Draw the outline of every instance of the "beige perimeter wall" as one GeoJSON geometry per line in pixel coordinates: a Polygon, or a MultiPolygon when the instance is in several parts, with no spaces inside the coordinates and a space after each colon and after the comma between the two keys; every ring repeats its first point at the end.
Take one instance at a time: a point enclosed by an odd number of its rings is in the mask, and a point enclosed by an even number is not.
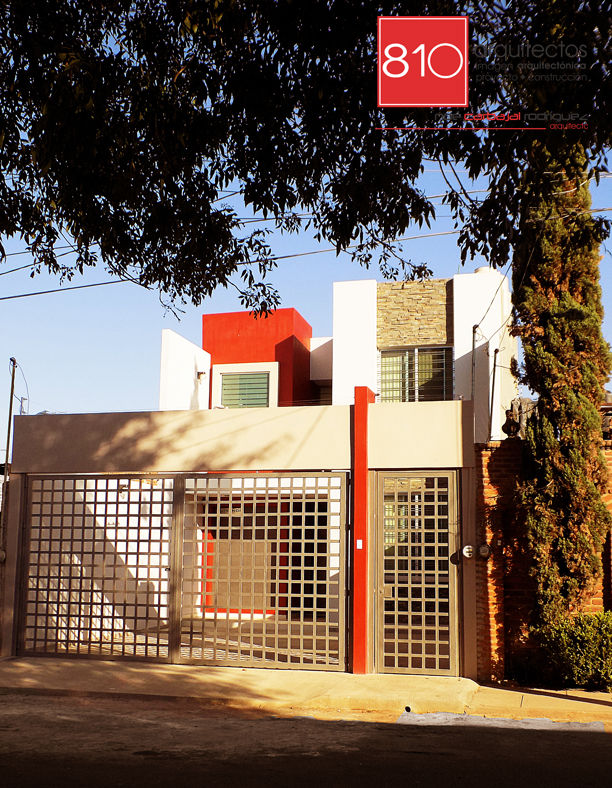
{"type": "Polygon", "coordinates": [[[350,407],[317,407],[237,409],[219,410],[36,416],[16,418],[12,472],[57,473],[164,472],[231,470],[277,470],[344,469],[350,467],[350,407]]]}
{"type": "MultiPolygon", "coordinates": [[[[16,417],[12,473],[198,472],[233,470],[338,470],[351,468],[351,408],[347,406],[310,407],[30,416],[16,417]]],[[[436,403],[390,403],[371,405],[369,411],[369,463],[371,468],[455,468],[472,465],[471,403],[451,401],[436,403]]]]}

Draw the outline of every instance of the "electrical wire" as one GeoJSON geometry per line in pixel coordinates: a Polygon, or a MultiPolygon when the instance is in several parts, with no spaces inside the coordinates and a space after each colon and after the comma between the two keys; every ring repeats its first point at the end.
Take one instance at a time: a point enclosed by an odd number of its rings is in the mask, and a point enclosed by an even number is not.
{"type": "MultiPolygon", "coordinates": [[[[545,229],[542,227],[536,239],[536,241],[532,246],[527,262],[521,276],[521,278],[517,288],[519,290],[523,283],[533,255],[537,243],[540,239],[545,229]]],[[[502,323],[486,340],[487,342],[491,340],[495,334],[507,325],[512,316],[512,310],[507,318],[502,323]]],[[[500,344],[504,336],[500,337],[500,344]]],[[[549,211],[549,215],[552,209],[549,211]]]]}
{"type": "MultiPolygon", "coordinates": [[[[271,261],[283,260],[324,253],[337,252],[336,248],[333,247],[329,248],[279,256],[268,258],[271,261]]],[[[452,231],[443,231],[399,238],[394,241],[396,243],[423,238],[436,237],[454,234],[455,235],[460,234],[457,229],[452,231]]],[[[257,264],[258,260],[251,260],[237,264],[241,266],[257,264]]],[[[362,244],[351,244],[341,251],[349,249],[358,248],[362,244]]]]}
{"type": "MultiPolygon", "coordinates": [[[[485,318],[494,302],[497,296],[497,295],[503,284],[507,279],[507,275],[510,267],[512,263],[511,259],[507,264],[505,268],[503,273],[503,277],[500,282],[485,312],[481,319],[480,319],[476,325],[479,327],[485,318]]],[[[482,338],[484,339],[484,335],[482,338]]]]}
{"type": "Polygon", "coordinates": [[[580,211],[570,212],[547,217],[542,219],[527,219],[526,222],[531,223],[542,223],[548,221],[555,221],[559,219],[570,218],[588,214],[612,211],[612,207],[605,207],[603,208],[590,208],[580,211]]]}
{"type": "MultiPolygon", "coordinates": [[[[128,280],[121,279],[117,280],[111,280],[104,282],[52,289],[44,291],[39,291],[32,293],[26,293],[0,297],[0,301],[10,300],[72,290],[129,282],[140,284],[135,280],[128,280]]],[[[286,255],[281,255],[268,258],[269,261],[274,261],[297,258],[312,255],[333,252],[337,252],[334,247],[323,249],[286,255]]],[[[403,237],[395,240],[397,243],[409,240],[459,234],[459,230],[453,230],[403,237]]],[[[259,264],[257,260],[251,260],[236,264],[238,267],[259,264]]],[[[348,249],[357,248],[361,244],[354,244],[346,247],[345,251],[348,249]]]]}
{"type": "MultiPolygon", "coordinates": [[[[32,251],[28,249],[28,250],[19,251],[15,252],[9,252],[4,254],[4,257],[9,257],[28,254],[32,251]]],[[[75,248],[69,244],[55,247],[56,250],[61,250],[70,248],[71,249],[75,248]]]]}
{"type": "MultiPolygon", "coordinates": [[[[72,290],[122,283],[126,281],[132,281],[137,284],[136,280],[112,280],[105,282],[61,288],[9,296],[0,297],[0,301],[9,300],[72,290]]],[[[318,254],[338,251],[334,247],[329,248],[285,255],[279,255],[268,258],[271,262],[280,260],[291,259],[318,254]]],[[[396,243],[424,238],[437,237],[448,235],[458,235],[460,230],[451,230],[407,236],[395,239],[396,243]]],[[[510,260],[504,272],[504,277],[500,282],[496,291],[484,314],[477,325],[480,325],[488,313],[504,281],[507,277],[507,272],[511,264],[510,260]]],[[[33,263],[6,271],[0,272],[0,276],[33,267],[38,263],[33,263]]],[[[612,211],[612,207],[592,209],[581,213],[589,213],[612,211]]],[[[250,260],[238,264],[240,267],[259,263],[255,260],[250,260]]],[[[75,248],[69,247],[69,251],[57,256],[62,257],[72,253],[75,248]]],[[[356,248],[361,244],[353,244],[346,247],[343,251],[356,248]]],[[[507,323],[511,315],[502,324],[489,338],[489,339],[507,323]]],[[[29,253],[26,251],[6,254],[6,256],[29,253]]],[[[475,190],[468,193],[482,192],[487,190],[475,190]]],[[[533,221],[548,221],[551,217],[545,219],[533,221]]],[[[445,195],[431,195],[432,198],[445,195]]],[[[527,265],[522,277],[524,278],[527,269],[527,265]]],[[[571,216],[580,214],[567,214],[571,216]]],[[[528,263],[531,259],[531,254],[528,263]]]]}
{"type": "Polygon", "coordinates": [[[21,266],[11,269],[7,271],[2,271],[0,272],[0,276],[6,275],[22,270],[34,267],[37,263],[32,263],[21,266]]]}
{"type": "Polygon", "coordinates": [[[39,291],[31,293],[26,293],[0,297],[0,301],[4,301],[41,295],[60,292],[65,292],[71,290],[76,290],[114,284],[123,283],[130,280],[123,280],[112,280],[104,282],[74,286],[63,288],[59,288],[43,291],[39,291]]]}

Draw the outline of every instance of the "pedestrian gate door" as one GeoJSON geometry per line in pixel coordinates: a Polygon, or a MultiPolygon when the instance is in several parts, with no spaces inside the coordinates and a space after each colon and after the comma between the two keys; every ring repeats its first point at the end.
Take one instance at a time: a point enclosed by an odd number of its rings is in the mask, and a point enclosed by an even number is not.
{"type": "Polygon", "coordinates": [[[456,476],[453,472],[435,473],[379,473],[378,493],[377,552],[377,663],[379,672],[428,673],[457,675],[457,631],[456,561],[451,560],[456,549],[457,529],[456,476]]]}
{"type": "Polygon", "coordinates": [[[132,658],[200,664],[345,669],[344,644],[345,474],[208,475],[125,477],[29,477],[27,525],[24,533],[22,585],[18,653],[25,655],[68,655],[109,658],[132,658]]]}

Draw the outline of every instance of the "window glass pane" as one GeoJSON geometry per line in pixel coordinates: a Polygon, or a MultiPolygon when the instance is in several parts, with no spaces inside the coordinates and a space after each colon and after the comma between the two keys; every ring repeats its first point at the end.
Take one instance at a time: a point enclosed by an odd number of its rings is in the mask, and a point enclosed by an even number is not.
{"type": "Polygon", "coordinates": [[[246,373],[222,374],[222,406],[229,408],[254,407],[267,407],[269,403],[269,372],[261,373],[246,373]]]}
{"type": "Polygon", "coordinates": [[[418,392],[420,401],[435,401],[444,399],[444,377],[445,373],[444,360],[444,350],[430,350],[420,349],[418,353],[418,392]]]}
{"type": "Polygon", "coordinates": [[[398,352],[392,351],[386,351],[381,354],[381,377],[380,400],[384,402],[399,402],[406,401],[407,377],[407,353],[403,351],[398,352]]]}
{"type": "Polygon", "coordinates": [[[380,401],[386,402],[434,401],[449,400],[453,398],[453,361],[452,348],[423,348],[388,351],[381,351],[380,382],[380,401]]]}

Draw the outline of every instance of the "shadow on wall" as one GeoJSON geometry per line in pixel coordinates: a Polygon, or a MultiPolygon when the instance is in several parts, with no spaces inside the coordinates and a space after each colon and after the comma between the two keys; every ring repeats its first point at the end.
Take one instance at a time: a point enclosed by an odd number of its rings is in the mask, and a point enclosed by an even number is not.
{"type": "MultiPolygon", "coordinates": [[[[92,450],[97,444],[95,476],[88,476],[89,467],[77,472],[92,456],[84,450],[73,476],[53,477],[54,468],[30,479],[29,578],[22,629],[21,653],[74,654],[166,659],[176,645],[177,615],[171,613],[170,584],[171,548],[174,507],[182,490],[171,473],[136,475],[142,463],[148,472],[155,471],[154,458],[173,453],[177,441],[202,457],[201,444],[188,429],[182,414],[163,414],[162,423],[174,425],[178,416],[185,432],[179,436],[175,428],[170,436],[157,429],[154,452],[144,454],[142,444],[153,446],[149,425],[159,414],[133,414],[73,417],[78,423],[88,422],[97,429],[85,432],[85,446],[92,450]],[[115,432],[103,430],[104,422],[115,425],[115,432]],[[115,474],[107,477],[99,467],[109,467],[115,474]],[[129,456],[133,465],[123,472],[129,456]]],[[[324,511],[325,529],[309,536],[307,492],[277,483],[260,506],[268,528],[256,533],[252,528],[256,509],[251,508],[251,521],[241,516],[231,532],[208,534],[219,540],[212,554],[218,559],[211,568],[218,568],[225,554],[224,575],[214,575],[218,585],[229,591],[236,569],[240,572],[239,594],[217,605],[227,615],[233,607],[256,611],[269,607],[268,600],[246,598],[245,586],[257,587],[256,559],[246,549],[285,539],[288,545],[280,557],[286,561],[285,598],[297,593],[298,603],[284,601],[284,608],[305,607],[310,593],[315,623],[319,596],[339,601],[340,522],[340,488],[337,497],[329,490],[330,509],[324,511]],[[279,534],[272,504],[282,494],[295,510],[285,536],[279,534]],[[336,527],[336,552],[326,544],[336,527]]],[[[193,535],[180,546],[183,577],[180,618],[200,617],[204,586],[202,537],[193,535]]],[[[220,460],[231,452],[239,469],[260,460],[263,453],[276,451],[278,441],[260,442],[254,452],[240,452],[240,429],[223,430],[224,442],[212,441],[204,466],[194,463],[193,472],[219,469],[220,460]],[[236,434],[236,446],[227,436],[236,434]]],[[[253,492],[237,493],[236,504],[255,506],[255,490],[262,485],[266,490],[271,483],[252,473],[250,485],[237,486],[253,492]]],[[[232,506],[231,498],[217,496],[217,488],[231,492],[235,481],[223,476],[209,483],[215,506],[232,506]]],[[[303,441],[314,440],[310,432],[320,430],[326,412],[315,408],[303,441]]],[[[199,630],[201,655],[218,638],[202,625],[199,630]]],[[[263,411],[257,416],[264,429],[270,420],[283,423],[287,415],[263,411]]],[[[300,646],[315,650],[315,638],[321,634],[314,624],[307,643],[303,629],[300,646]]],[[[213,421],[235,425],[241,414],[213,414],[213,421]]],[[[330,624],[338,623],[338,607],[324,601],[330,624]]],[[[55,417],[52,422],[55,436],[71,417],[55,417]]],[[[290,458],[301,449],[299,444],[289,442],[284,451],[290,458]]],[[[259,647],[250,621],[246,640],[259,647]]],[[[191,492],[191,519],[201,513],[191,492]]],[[[293,630],[285,634],[286,648],[294,649],[293,630]]],[[[231,634],[242,640],[242,632],[231,623],[231,634]]],[[[227,623],[225,651],[229,649],[230,627],[227,623]]],[[[313,485],[320,496],[322,484],[313,485]]],[[[187,530],[189,512],[185,514],[184,525],[187,530]]]]}
{"type": "Polygon", "coordinates": [[[291,449],[296,428],[291,418],[293,411],[273,409],[239,409],[222,411],[187,411],[39,416],[19,417],[16,422],[13,473],[94,473],[208,471],[277,468],[291,449]]]}
{"type": "Polygon", "coordinates": [[[138,501],[133,498],[131,479],[33,480],[30,522],[29,566],[30,577],[25,606],[24,648],[28,651],[59,653],[98,653],[155,656],[164,656],[158,642],[163,631],[167,648],[169,526],[166,512],[172,505],[172,481],[138,480],[138,501]]]}
{"type": "Polygon", "coordinates": [[[278,402],[279,406],[304,405],[312,405],[314,398],[314,388],[310,380],[310,352],[294,334],[275,345],[275,359],[279,364],[279,393],[278,402]]]}
{"type": "MultiPolygon", "coordinates": [[[[140,463],[148,471],[154,470],[159,459],[173,452],[177,441],[184,444],[190,433],[183,419],[180,433],[172,420],[173,429],[162,433],[153,430],[151,419],[157,414],[110,414],[108,419],[103,415],[77,417],[82,434],[70,435],[75,460],[68,458],[62,470],[82,477],[75,479],[30,479],[32,503],[29,515],[29,586],[24,597],[23,646],[28,652],[104,654],[164,658],[168,650],[168,577],[173,490],[173,478],[86,478],[88,458],[109,472],[138,472],[140,463]]],[[[240,442],[232,443],[230,431],[224,442],[215,441],[213,449],[197,455],[206,458],[194,470],[218,469],[216,458],[232,454],[239,468],[274,450],[275,440],[259,445],[255,452],[239,452],[240,442]]],[[[44,428],[34,432],[42,443],[49,439],[50,446],[67,425],[74,426],[74,417],[54,416],[50,421],[44,417],[27,417],[30,428],[40,424],[44,428]],[[54,427],[45,431],[45,423],[54,427]]],[[[28,463],[17,450],[17,463],[28,463]]],[[[46,472],[45,468],[33,468],[33,472],[46,472]]]]}
{"type": "Polygon", "coordinates": [[[200,409],[200,390],[202,386],[209,386],[209,375],[204,376],[204,380],[200,381],[199,373],[201,373],[200,366],[195,358],[193,360],[193,386],[190,395],[190,410],[196,410],[200,409]]]}
{"type": "MultiPolygon", "coordinates": [[[[476,442],[485,442],[488,438],[490,404],[488,343],[485,343],[476,348],[476,359],[474,389],[475,410],[474,423],[476,442]]],[[[455,371],[455,382],[456,396],[460,395],[464,399],[469,401],[472,397],[472,352],[454,359],[455,371]]]]}

